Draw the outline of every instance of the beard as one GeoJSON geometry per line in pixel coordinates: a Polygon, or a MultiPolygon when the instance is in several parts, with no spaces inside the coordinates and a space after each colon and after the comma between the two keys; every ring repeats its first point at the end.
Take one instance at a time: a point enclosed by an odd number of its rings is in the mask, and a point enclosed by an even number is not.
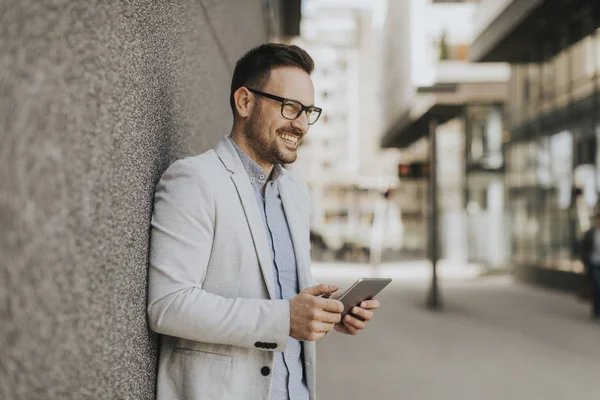
{"type": "Polygon", "coordinates": [[[244,127],[244,132],[248,145],[255,155],[261,160],[270,164],[289,164],[294,162],[297,157],[297,153],[286,148],[280,140],[279,135],[283,133],[287,133],[298,137],[302,137],[301,132],[291,126],[285,126],[279,129],[273,135],[266,129],[266,125],[260,115],[260,107],[258,103],[255,107],[248,121],[244,127]]]}

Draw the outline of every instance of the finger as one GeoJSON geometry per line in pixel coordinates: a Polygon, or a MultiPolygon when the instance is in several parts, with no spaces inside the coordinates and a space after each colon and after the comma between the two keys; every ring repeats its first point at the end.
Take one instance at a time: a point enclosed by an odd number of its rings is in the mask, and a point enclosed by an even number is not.
{"type": "Polygon", "coordinates": [[[353,307],[351,311],[354,315],[361,318],[366,321],[368,321],[372,319],[374,315],[372,311],[358,307],[353,307]]]}
{"type": "Polygon", "coordinates": [[[329,323],[339,323],[341,320],[341,314],[339,313],[334,313],[320,310],[317,314],[317,319],[322,322],[329,323]]]}
{"type": "Polygon", "coordinates": [[[352,334],[344,324],[336,324],[334,329],[338,332],[341,333],[349,335],[352,334]]]}
{"type": "Polygon", "coordinates": [[[313,342],[317,341],[325,337],[326,333],[327,332],[317,332],[310,334],[306,341],[313,342]]]}
{"type": "Polygon", "coordinates": [[[320,285],[314,286],[306,289],[301,293],[307,293],[314,296],[318,296],[322,294],[331,293],[336,292],[339,288],[339,287],[335,285],[321,284],[320,285]]]}
{"type": "Polygon", "coordinates": [[[321,333],[326,333],[334,329],[335,325],[335,323],[334,323],[317,322],[313,327],[314,331],[321,333]]]}
{"type": "Polygon", "coordinates": [[[366,328],[366,322],[360,320],[354,317],[347,314],[344,318],[344,323],[349,329],[352,327],[357,328],[355,329],[361,330],[366,328]]]}
{"type": "Polygon", "coordinates": [[[322,310],[335,313],[339,313],[343,312],[344,308],[344,307],[341,301],[337,300],[329,299],[324,299],[320,298],[317,302],[317,306],[321,308],[322,310]]]}
{"type": "Polygon", "coordinates": [[[357,335],[360,331],[360,329],[355,327],[351,323],[344,320],[343,324],[344,328],[348,331],[348,334],[353,335],[357,335]]]}
{"type": "Polygon", "coordinates": [[[360,307],[364,309],[378,309],[380,306],[380,302],[376,299],[371,299],[373,300],[369,300],[363,301],[360,305],[360,307]]]}

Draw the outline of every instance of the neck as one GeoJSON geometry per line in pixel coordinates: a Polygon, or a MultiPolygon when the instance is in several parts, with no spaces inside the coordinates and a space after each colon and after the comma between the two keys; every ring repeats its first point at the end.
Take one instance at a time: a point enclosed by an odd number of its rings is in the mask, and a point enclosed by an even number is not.
{"type": "Polygon", "coordinates": [[[250,146],[247,139],[242,130],[238,127],[234,126],[231,133],[232,140],[251,158],[264,170],[267,176],[270,176],[274,167],[274,165],[267,162],[262,159],[258,155],[250,146]]]}

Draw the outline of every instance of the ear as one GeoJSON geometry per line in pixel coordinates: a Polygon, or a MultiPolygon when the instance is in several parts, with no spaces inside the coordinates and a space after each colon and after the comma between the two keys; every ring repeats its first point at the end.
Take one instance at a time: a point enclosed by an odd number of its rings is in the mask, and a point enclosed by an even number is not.
{"type": "Polygon", "coordinates": [[[254,97],[250,91],[246,88],[242,86],[235,91],[233,96],[234,100],[234,104],[237,111],[239,115],[243,118],[247,118],[251,114],[254,103],[254,97]]]}

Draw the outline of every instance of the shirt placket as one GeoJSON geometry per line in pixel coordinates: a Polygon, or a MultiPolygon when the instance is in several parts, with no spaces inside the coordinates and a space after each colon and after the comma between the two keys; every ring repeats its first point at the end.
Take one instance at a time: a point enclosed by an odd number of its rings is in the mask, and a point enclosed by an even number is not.
{"type": "MultiPolygon", "coordinates": [[[[261,167],[257,165],[232,141],[249,176],[261,211],[261,216],[267,236],[273,263],[275,294],[278,299],[289,299],[297,294],[297,282],[294,288],[282,286],[282,279],[293,279],[289,276],[280,276],[279,267],[287,264],[286,253],[281,251],[276,252],[276,247],[281,250],[281,246],[287,243],[275,242],[275,238],[290,234],[285,216],[280,215],[279,208],[283,211],[279,193],[275,182],[281,177],[281,169],[273,170],[275,179],[265,185],[266,177],[261,167]]],[[[276,353],[275,360],[274,382],[285,382],[285,390],[278,383],[273,386],[273,395],[278,399],[308,399],[308,391],[303,380],[304,386],[294,391],[291,374],[299,372],[296,365],[297,360],[292,357],[298,349],[299,343],[291,338],[293,344],[285,353],[276,353]],[[297,350],[291,350],[293,346],[297,350]],[[289,366],[293,367],[291,372],[289,366]]],[[[295,259],[292,265],[295,272],[295,259]]],[[[285,274],[291,272],[284,269],[285,274]]],[[[293,276],[294,283],[296,278],[293,276]]],[[[302,348],[299,353],[302,354],[302,348]]]]}
{"type": "MultiPolygon", "coordinates": [[[[272,180],[266,184],[263,198],[265,209],[266,224],[269,233],[273,257],[274,275],[277,295],[279,299],[286,299],[281,280],[281,275],[278,263],[278,254],[277,250],[278,246],[277,239],[278,236],[275,231],[276,227],[274,222],[272,214],[276,205],[274,200],[274,184],[272,180]]],[[[289,354],[286,349],[282,356],[286,371],[285,375],[287,387],[287,398],[291,400],[291,391],[289,386],[290,382],[289,359],[289,354]]]]}

